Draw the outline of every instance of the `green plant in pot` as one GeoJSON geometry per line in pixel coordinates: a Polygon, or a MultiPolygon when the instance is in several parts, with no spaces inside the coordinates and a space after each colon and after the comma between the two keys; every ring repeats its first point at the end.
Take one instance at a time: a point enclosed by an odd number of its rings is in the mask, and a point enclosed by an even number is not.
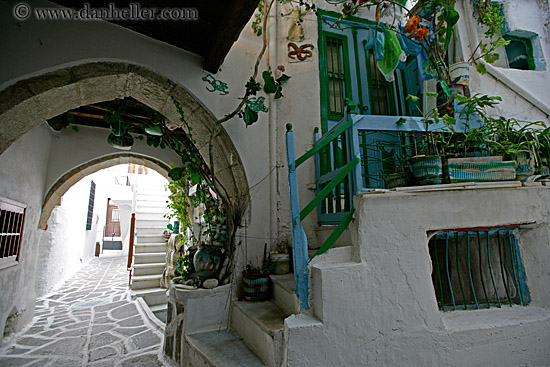
{"type": "Polygon", "coordinates": [[[249,301],[261,301],[266,300],[269,296],[269,276],[275,266],[267,260],[267,244],[265,244],[264,249],[263,261],[258,266],[254,266],[249,262],[246,267],[242,272],[242,280],[243,284],[244,298],[249,301]]]}
{"type": "MultiPolygon", "coordinates": [[[[434,107],[430,114],[423,113],[422,123],[423,121],[425,128],[420,138],[413,139],[414,147],[414,155],[410,160],[410,168],[415,181],[421,185],[436,184],[442,183],[443,173],[443,165],[442,158],[439,152],[439,148],[440,134],[430,130],[430,125],[439,123],[442,119],[447,124],[453,124],[455,119],[445,114],[440,120],[438,107],[434,107]]],[[[408,95],[406,99],[413,102],[419,102],[419,97],[408,95]]]]}

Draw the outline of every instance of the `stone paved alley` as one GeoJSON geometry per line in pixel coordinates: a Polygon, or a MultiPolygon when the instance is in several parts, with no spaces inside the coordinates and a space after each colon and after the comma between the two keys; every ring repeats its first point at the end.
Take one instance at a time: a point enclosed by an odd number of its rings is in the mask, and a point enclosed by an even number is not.
{"type": "Polygon", "coordinates": [[[48,295],[37,300],[35,316],[31,324],[21,332],[4,340],[4,344],[0,349],[0,367],[19,366],[55,367],[93,366],[101,367],[120,366],[145,366],[150,367],[166,365],[161,356],[162,333],[151,324],[143,312],[138,309],[137,302],[130,299],[128,285],[128,275],[125,257],[102,257],[93,259],[60,287],[48,295]]]}

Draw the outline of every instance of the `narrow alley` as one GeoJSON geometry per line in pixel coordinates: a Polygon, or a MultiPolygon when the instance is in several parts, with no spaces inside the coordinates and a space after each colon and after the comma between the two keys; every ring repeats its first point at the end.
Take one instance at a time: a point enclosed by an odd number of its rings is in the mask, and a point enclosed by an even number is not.
{"type": "Polygon", "coordinates": [[[53,366],[59,367],[90,366],[106,367],[117,366],[164,366],[161,355],[162,333],[151,324],[136,302],[131,300],[128,287],[128,273],[125,268],[126,257],[108,257],[93,258],[93,259],[60,287],[49,294],[37,300],[35,316],[32,323],[22,332],[4,340],[5,345],[0,348],[0,366],[38,366],[42,367],[53,366]]]}

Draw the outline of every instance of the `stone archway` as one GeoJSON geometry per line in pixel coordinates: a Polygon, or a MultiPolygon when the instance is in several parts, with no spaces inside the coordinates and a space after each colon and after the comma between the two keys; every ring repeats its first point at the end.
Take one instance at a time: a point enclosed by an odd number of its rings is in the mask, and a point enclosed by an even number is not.
{"type": "MultiPolygon", "coordinates": [[[[197,147],[204,157],[208,157],[208,146],[210,134],[216,119],[182,86],[144,67],[120,62],[95,62],[64,68],[20,81],[0,91],[0,154],[4,151],[16,140],[46,120],[83,105],[107,101],[119,98],[131,97],[157,111],[173,122],[178,123],[180,117],[171,101],[172,97],[181,104],[186,114],[186,121],[192,128],[197,147]]],[[[215,162],[216,176],[226,189],[232,202],[241,210],[249,197],[249,190],[244,168],[237,151],[226,131],[222,127],[216,137],[213,154],[215,162]]],[[[43,203],[48,218],[51,212],[50,191],[43,203]]],[[[40,227],[44,226],[44,213],[40,220],[40,227]]]]}
{"type": "Polygon", "coordinates": [[[59,202],[61,198],[72,186],[85,177],[100,170],[121,164],[125,164],[132,163],[145,166],[156,171],[168,179],[168,172],[170,168],[168,165],[154,158],[131,153],[122,152],[116,154],[104,156],[93,160],[76,167],[57,180],[47,193],[44,200],[38,227],[41,229],[45,229],[49,218],[52,212],[59,202]]]}

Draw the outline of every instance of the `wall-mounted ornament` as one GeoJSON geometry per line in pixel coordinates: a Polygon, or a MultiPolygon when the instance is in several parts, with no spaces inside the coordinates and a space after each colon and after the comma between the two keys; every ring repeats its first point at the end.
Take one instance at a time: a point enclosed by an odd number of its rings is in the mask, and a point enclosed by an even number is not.
{"type": "Polygon", "coordinates": [[[208,74],[201,79],[206,82],[209,83],[212,88],[212,89],[207,88],[206,86],[207,91],[211,92],[220,91],[220,95],[227,95],[229,92],[227,83],[221,81],[214,78],[211,74],[208,74]]]}
{"type": "Polygon", "coordinates": [[[304,44],[299,46],[292,42],[288,42],[288,56],[289,62],[300,62],[304,61],[312,56],[312,51],[314,48],[314,44],[304,44]]]}
{"type": "Polygon", "coordinates": [[[304,30],[302,24],[303,20],[302,17],[310,10],[303,11],[300,6],[296,6],[290,10],[288,10],[286,14],[282,14],[285,16],[289,16],[291,18],[291,22],[288,33],[287,38],[290,42],[291,41],[299,42],[304,40],[304,30]]]}

